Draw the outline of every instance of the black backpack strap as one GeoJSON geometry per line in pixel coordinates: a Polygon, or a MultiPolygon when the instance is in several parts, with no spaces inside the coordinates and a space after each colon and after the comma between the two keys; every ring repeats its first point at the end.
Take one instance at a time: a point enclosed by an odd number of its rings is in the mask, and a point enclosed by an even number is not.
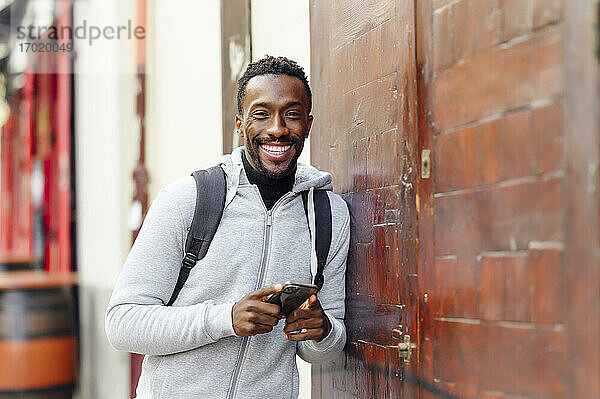
{"type": "Polygon", "coordinates": [[[175,287],[167,306],[171,306],[176,299],[189,276],[191,269],[195,266],[196,262],[202,259],[206,254],[220,222],[224,210],[226,193],[226,185],[225,174],[222,168],[218,165],[204,170],[199,170],[192,173],[196,183],[197,192],[195,209],[193,218],[190,229],[187,236],[185,247],[185,254],[175,287]]]}
{"type": "MultiPolygon", "coordinates": [[[[324,281],[323,273],[329,252],[332,238],[332,217],[330,201],[326,190],[314,190],[315,223],[316,227],[316,238],[315,236],[317,261],[318,265],[317,270],[317,274],[314,278],[314,284],[320,289],[322,288],[324,281]]],[[[305,213],[308,221],[308,191],[301,192],[305,213]]]]}

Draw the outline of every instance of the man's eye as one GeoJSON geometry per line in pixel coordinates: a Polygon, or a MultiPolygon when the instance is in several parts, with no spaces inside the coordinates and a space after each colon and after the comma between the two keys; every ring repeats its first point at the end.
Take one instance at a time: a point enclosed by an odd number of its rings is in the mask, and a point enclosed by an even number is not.
{"type": "Polygon", "coordinates": [[[288,111],[286,114],[286,116],[294,118],[296,118],[301,116],[300,112],[294,111],[288,111]]]}
{"type": "Polygon", "coordinates": [[[264,111],[257,111],[253,113],[253,116],[260,119],[268,117],[268,113],[264,111]]]}

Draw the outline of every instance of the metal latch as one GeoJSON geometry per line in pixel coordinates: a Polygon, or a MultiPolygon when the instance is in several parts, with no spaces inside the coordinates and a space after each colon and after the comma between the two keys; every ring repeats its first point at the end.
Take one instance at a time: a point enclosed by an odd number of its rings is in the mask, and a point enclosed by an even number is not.
{"type": "Polygon", "coordinates": [[[421,162],[421,178],[425,179],[429,179],[430,178],[431,170],[431,160],[430,158],[431,154],[431,150],[429,149],[424,149],[423,151],[422,149],[421,162]]]}
{"type": "Polygon", "coordinates": [[[409,363],[410,362],[411,354],[413,349],[416,349],[416,344],[412,343],[411,344],[411,339],[410,335],[404,333],[403,338],[403,342],[400,342],[397,346],[399,357],[403,358],[405,363],[409,363]]]}

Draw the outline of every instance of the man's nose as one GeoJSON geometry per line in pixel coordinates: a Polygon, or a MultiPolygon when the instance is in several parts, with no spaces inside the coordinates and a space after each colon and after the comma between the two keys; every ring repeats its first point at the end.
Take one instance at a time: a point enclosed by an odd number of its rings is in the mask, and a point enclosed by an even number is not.
{"type": "Polygon", "coordinates": [[[288,130],[285,124],[285,119],[281,115],[277,115],[272,118],[269,126],[266,133],[271,136],[278,137],[288,134],[288,130]]]}

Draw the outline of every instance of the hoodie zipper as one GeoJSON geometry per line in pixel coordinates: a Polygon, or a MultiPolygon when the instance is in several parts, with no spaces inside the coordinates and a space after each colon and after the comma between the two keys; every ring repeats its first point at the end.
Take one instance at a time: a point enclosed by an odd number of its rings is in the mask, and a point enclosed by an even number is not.
{"type": "MultiPolygon", "coordinates": [[[[266,266],[270,252],[272,221],[272,213],[282,201],[285,198],[289,197],[290,192],[283,195],[273,206],[271,210],[267,210],[260,196],[260,192],[258,192],[262,204],[267,216],[265,238],[265,248],[259,272],[259,276],[255,290],[259,289],[263,285],[266,272],[266,266]]],[[[231,399],[235,398],[239,376],[241,371],[242,365],[247,353],[248,346],[251,336],[247,336],[242,338],[242,343],[240,348],[228,392],[227,398],[231,399]]]]}

